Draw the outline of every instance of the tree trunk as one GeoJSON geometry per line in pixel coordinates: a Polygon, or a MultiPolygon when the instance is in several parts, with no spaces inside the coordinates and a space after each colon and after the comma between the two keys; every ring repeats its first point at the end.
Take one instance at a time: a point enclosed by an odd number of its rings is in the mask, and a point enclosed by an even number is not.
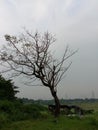
{"type": "Polygon", "coordinates": [[[50,90],[55,102],[55,112],[54,113],[55,117],[58,117],[60,113],[60,102],[58,98],[57,94],[54,89],[50,89],[50,90]]]}

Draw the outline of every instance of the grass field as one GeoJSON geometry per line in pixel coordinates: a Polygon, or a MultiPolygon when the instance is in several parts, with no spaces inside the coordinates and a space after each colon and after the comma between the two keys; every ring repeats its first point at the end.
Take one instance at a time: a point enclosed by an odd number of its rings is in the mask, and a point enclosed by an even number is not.
{"type": "Polygon", "coordinates": [[[44,113],[43,111],[43,116],[37,119],[30,119],[22,121],[16,121],[5,123],[3,127],[0,130],[98,130],[98,103],[79,103],[81,104],[76,104],[80,106],[81,106],[86,109],[94,109],[94,113],[89,115],[81,116],[83,117],[73,116],[68,116],[70,117],[63,115],[62,115],[58,118],[57,119],[53,117],[50,113],[44,113]]]}
{"type": "Polygon", "coordinates": [[[89,116],[80,118],[76,117],[68,117],[62,116],[57,119],[55,119],[52,117],[46,118],[48,119],[43,119],[31,120],[23,121],[13,122],[12,124],[8,124],[0,130],[98,130],[98,121],[94,116],[93,114],[93,116],[89,116]]]}

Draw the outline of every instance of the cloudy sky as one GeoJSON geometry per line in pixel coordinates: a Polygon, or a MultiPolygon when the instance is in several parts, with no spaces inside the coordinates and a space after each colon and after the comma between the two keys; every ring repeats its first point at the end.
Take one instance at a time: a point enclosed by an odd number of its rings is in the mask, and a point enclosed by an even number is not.
{"type": "MultiPolygon", "coordinates": [[[[72,50],[79,49],[78,53],[74,55],[71,59],[73,63],[70,69],[66,74],[66,77],[58,87],[58,96],[61,98],[89,98],[94,97],[98,98],[98,0],[0,0],[0,43],[1,41],[0,48],[4,41],[5,43],[3,36],[6,34],[15,34],[15,35],[23,31],[22,28],[25,27],[30,30],[42,32],[48,31],[55,35],[57,40],[55,44],[55,50],[57,50],[59,56],[62,52],[66,46],[66,44],[70,44],[69,45],[72,50]]],[[[46,88],[37,86],[33,87],[29,86],[24,86],[18,78],[18,81],[16,80],[15,84],[19,86],[20,93],[17,96],[21,97],[25,97],[37,99],[39,98],[50,99],[51,97],[50,91],[46,88]]]]}

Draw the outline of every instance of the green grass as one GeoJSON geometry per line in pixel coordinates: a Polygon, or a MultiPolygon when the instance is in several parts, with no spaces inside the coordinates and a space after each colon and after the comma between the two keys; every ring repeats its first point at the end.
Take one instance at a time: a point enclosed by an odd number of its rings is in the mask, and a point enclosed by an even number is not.
{"type": "Polygon", "coordinates": [[[92,103],[80,103],[80,107],[84,108],[85,109],[93,109],[94,111],[98,111],[98,102],[94,102],[92,103]]]}
{"type": "MultiPolygon", "coordinates": [[[[85,109],[94,109],[94,113],[90,115],[86,115],[82,117],[81,118],[76,116],[77,117],[70,117],[63,115],[62,115],[58,118],[54,118],[44,107],[37,105],[30,105],[22,106],[20,105],[21,110],[22,110],[20,114],[19,115],[19,110],[15,111],[17,110],[16,109],[18,105],[19,108],[19,104],[15,104],[15,110],[13,108],[10,113],[10,105],[9,104],[5,102],[3,106],[6,106],[3,108],[7,108],[8,113],[7,111],[6,113],[1,111],[0,116],[0,130],[98,130],[98,103],[84,103],[74,104],[80,106],[85,109]],[[32,112],[34,114],[35,112],[35,115],[38,110],[38,113],[40,109],[40,115],[39,117],[37,112],[37,114],[38,118],[34,118],[32,115],[32,112]],[[27,113],[28,114],[28,118],[24,118],[24,116],[22,120],[19,118],[23,116],[23,113],[27,113]],[[9,115],[13,117],[10,120],[9,115]],[[14,116],[9,114],[11,113],[15,115],[14,116]],[[15,118],[14,120],[12,119],[17,117],[17,120],[15,118]],[[16,113],[14,112],[16,111],[16,113]],[[31,116],[29,116],[30,114],[31,116]],[[30,117],[32,116],[32,118],[30,117]]],[[[2,104],[1,105],[2,107],[2,104]]]]}
{"type": "Polygon", "coordinates": [[[55,117],[49,116],[49,118],[43,119],[37,119],[33,120],[21,121],[14,122],[10,124],[8,124],[0,130],[98,130],[98,120],[93,116],[95,115],[91,116],[93,115],[89,116],[83,117],[82,118],[76,117],[69,117],[61,116],[57,119],[53,118],[55,117]]]}

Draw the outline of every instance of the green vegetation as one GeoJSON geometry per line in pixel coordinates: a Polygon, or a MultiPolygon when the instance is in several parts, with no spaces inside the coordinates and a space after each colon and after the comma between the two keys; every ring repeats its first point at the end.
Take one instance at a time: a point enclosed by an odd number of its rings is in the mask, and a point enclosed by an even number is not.
{"type": "Polygon", "coordinates": [[[81,107],[84,109],[94,109],[94,113],[93,114],[89,114],[82,116],[74,115],[76,116],[67,116],[63,111],[62,114],[57,118],[56,118],[49,112],[47,108],[47,104],[50,104],[50,102],[53,104],[53,101],[47,101],[40,100],[34,101],[36,100],[20,99],[16,98],[15,95],[18,91],[15,90],[16,87],[14,87],[13,82],[12,84],[10,80],[5,80],[4,78],[0,77],[0,130],[98,130],[98,100],[90,99],[92,100],[66,100],[61,100],[61,102],[62,104],[67,103],[65,104],[71,105],[73,104],[81,107]]]}
{"type": "Polygon", "coordinates": [[[19,121],[25,120],[36,119],[41,118],[41,116],[44,117],[46,109],[46,107],[36,104],[24,104],[17,100],[13,102],[7,100],[4,100],[0,101],[0,127],[3,127],[5,123],[6,124],[7,124],[19,121]]]}
{"type": "Polygon", "coordinates": [[[17,100],[13,102],[7,100],[3,101],[5,100],[1,101],[0,102],[0,130],[44,130],[42,129],[49,130],[98,130],[98,103],[96,102],[92,103],[90,107],[90,104],[86,102],[82,103],[80,103],[81,107],[82,105],[84,109],[90,108],[94,106],[94,110],[95,110],[93,114],[91,114],[85,115],[81,117],[77,116],[68,116],[64,115],[64,114],[57,118],[54,118],[47,109],[47,107],[36,103],[28,104],[24,104],[17,100]]]}
{"type": "Polygon", "coordinates": [[[0,99],[3,100],[7,100],[5,99],[10,100],[14,100],[17,98],[15,96],[18,91],[19,93],[19,91],[15,89],[19,88],[15,86],[14,85],[11,81],[12,80],[7,80],[0,75],[0,99]]]}
{"type": "Polygon", "coordinates": [[[33,118],[32,120],[20,121],[14,122],[10,124],[8,124],[0,130],[98,130],[98,123],[97,119],[96,119],[93,117],[85,117],[81,118],[77,117],[68,117],[62,116],[57,119],[52,118],[54,117],[45,118],[41,118],[34,120],[33,118]]]}

